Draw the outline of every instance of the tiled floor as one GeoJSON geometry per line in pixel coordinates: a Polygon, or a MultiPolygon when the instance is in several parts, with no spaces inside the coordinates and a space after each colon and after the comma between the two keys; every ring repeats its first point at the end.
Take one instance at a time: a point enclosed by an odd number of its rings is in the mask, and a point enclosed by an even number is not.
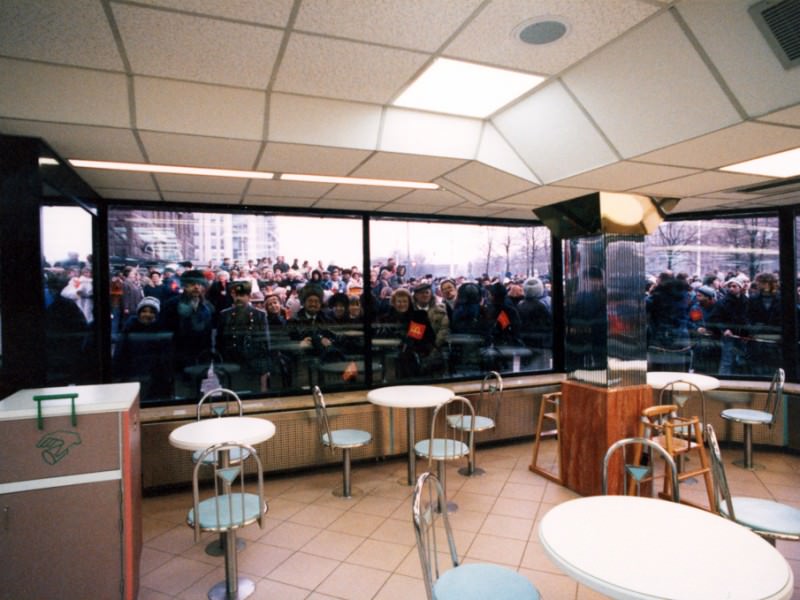
{"type": "MultiPolygon", "coordinates": [[[[332,496],[331,489],[340,484],[341,470],[337,469],[265,478],[269,511],[263,531],[256,524],[239,531],[247,546],[239,554],[239,573],[256,581],[255,600],[336,599],[359,600],[424,600],[425,594],[411,520],[411,488],[397,483],[406,475],[406,463],[400,458],[354,465],[353,481],[365,494],[350,501],[332,496]]],[[[510,566],[529,578],[547,600],[586,600],[604,597],[563,575],[546,557],[537,539],[536,522],[554,505],[577,496],[572,492],[529,471],[531,441],[478,449],[478,463],[488,471],[483,477],[467,479],[448,469],[448,496],[460,506],[451,518],[458,550],[469,561],[490,561],[510,566]]],[[[144,542],[139,600],[188,599],[204,600],[210,587],[224,578],[224,558],[207,556],[203,550],[213,535],[194,543],[192,532],[183,522],[191,500],[189,491],[143,499],[144,542]]],[[[749,473],[729,464],[741,451],[737,448],[722,448],[733,493],[770,498],[800,507],[800,457],[757,450],[756,457],[768,469],[749,473]]],[[[800,586],[800,543],[778,542],[778,547],[793,567],[796,586],[800,586]]],[[[683,485],[681,494],[703,500],[703,484],[683,485]]],[[[543,458],[553,457],[555,441],[543,441],[543,458]]],[[[794,599],[800,600],[800,587],[795,588],[794,599]]],[[[418,473],[427,465],[419,461],[418,473]]]]}

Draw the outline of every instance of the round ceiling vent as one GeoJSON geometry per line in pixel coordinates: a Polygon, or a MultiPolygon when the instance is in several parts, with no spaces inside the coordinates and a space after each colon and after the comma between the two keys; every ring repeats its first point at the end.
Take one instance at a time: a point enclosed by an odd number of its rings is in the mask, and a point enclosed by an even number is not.
{"type": "Polygon", "coordinates": [[[552,43],[564,37],[569,31],[569,26],[565,21],[557,17],[541,17],[528,20],[517,26],[514,31],[514,37],[527,44],[534,45],[543,45],[552,43]]]}

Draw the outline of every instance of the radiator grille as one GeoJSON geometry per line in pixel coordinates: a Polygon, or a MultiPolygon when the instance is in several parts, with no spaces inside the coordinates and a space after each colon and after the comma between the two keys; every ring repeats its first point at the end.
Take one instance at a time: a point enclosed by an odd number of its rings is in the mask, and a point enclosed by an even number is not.
{"type": "Polygon", "coordinates": [[[749,8],[749,12],[754,21],[770,47],[785,69],[797,66],[800,62],[800,0],[765,0],[755,4],[749,8]]]}

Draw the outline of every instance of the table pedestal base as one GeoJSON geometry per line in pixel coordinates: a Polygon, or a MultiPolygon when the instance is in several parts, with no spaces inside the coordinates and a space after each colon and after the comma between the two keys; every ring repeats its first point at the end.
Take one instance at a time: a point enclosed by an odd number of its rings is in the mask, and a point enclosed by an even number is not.
{"type": "MultiPolygon", "coordinates": [[[[255,589],[255,582],[248,578],[242,577],[238,577],[237,582],[237,592],[235,600],[242,600],[253,594],[255,589]]],[[[233,600],[227,594],[227,581],[221,581],[213,586],[208,593],[208,600],[233,600]]]]}
{"type": "MultiPolygon", "coordinates": [[[[337,497],[349,498],[358,497],[362,496],[364,493],[362,489],[358,488],[351,487],[349,495],[345,495],[345,491],[343,486],[336,488],[332,491],[333,495],[337,497]]],[[[401,483],[405,483],[404,479],[401,483]]]]}
{"type": "MultiPolygon", "coordinates": [[[[218,539],[211,542],[206,546],[205,551],[206,554],[212,556],[222,556],[225,554],[224,539],[224,534],[221,534],[218,539]]],[[[246,546],[246,542],[242,539],[237,538],[236,543],[236,550],[239,551],[243,550],[246,546]]]]}

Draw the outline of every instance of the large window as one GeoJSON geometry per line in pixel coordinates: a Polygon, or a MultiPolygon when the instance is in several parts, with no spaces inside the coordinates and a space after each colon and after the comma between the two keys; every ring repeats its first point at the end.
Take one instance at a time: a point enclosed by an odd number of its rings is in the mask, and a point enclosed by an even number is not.
{"type": "Polygon", "coordinates": [[[306,391],[315,384],[329,390],[397,382],[473,377],[494,369],[506,373],[551,369],[553,324],[550,307],[550,235],[544,227],[503,227],[386,219],[369,221],[370,251],[365,258],[362,236],[364,221],[357,217],[304,217],[291,215],[117,210],[109,211],[109,238],[113,371],[114,380],[141,381],[143,402],[194,402],[204,391],[222,384],[245,397],[306,391]]]}
{"type": "Polygon", "coordinates": [[[689,370],[728,377],[770,376],[781,364],[782,314],[780,291],[778,217],[762,216],[723,219],[671,221],[663,223],[656,232],[646,238],[647,279],[644,283],[648,318],[648,363],[651,370],[689,370]]]}

